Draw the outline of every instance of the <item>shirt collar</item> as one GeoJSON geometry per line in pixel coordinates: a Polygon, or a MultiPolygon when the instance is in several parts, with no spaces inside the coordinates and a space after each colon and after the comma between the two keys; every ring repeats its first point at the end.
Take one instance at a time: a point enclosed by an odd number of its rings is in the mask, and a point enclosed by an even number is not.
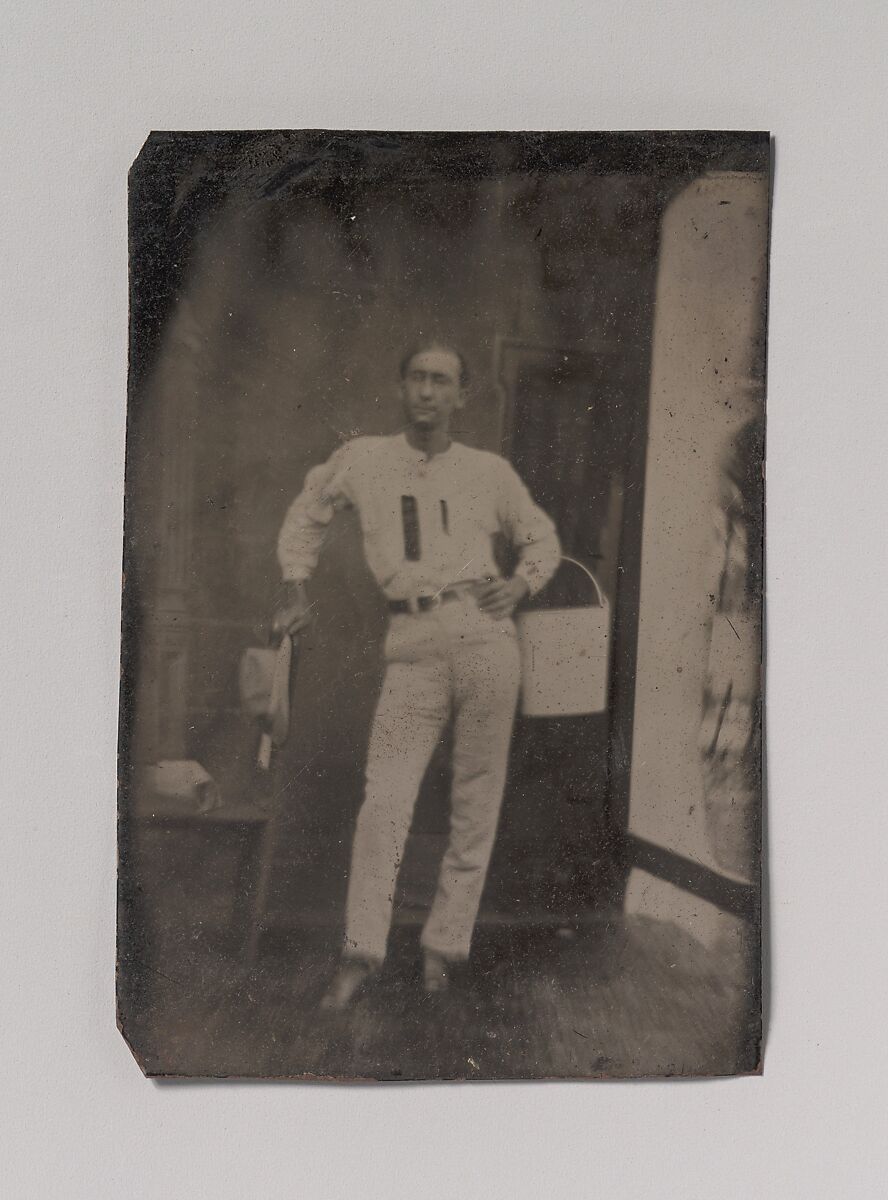
{"type": "Polygon", "coordinates": [[[403,432],[398,435],[404,455],[413,463],[422,464],[427,466],[440,460],[449,460],[457,455],[460,444],[451,437],[450,444],[446,450],[428,457],[424,452],[413,447],[407,439],[407,433],[403,432]]]}

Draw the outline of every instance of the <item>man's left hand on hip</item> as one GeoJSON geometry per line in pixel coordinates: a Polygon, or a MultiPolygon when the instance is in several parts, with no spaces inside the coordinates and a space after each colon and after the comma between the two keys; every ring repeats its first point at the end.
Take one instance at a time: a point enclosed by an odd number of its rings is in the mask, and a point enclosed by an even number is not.
{"type": "Polygon", "coordinates": [[[511,615],[517,605],[530,591],[525,579],[519,575],[507,580],[494,580],[480,585],[476,593],[476,597],[479,609],[494,619],[503,619],[511,615]]]}

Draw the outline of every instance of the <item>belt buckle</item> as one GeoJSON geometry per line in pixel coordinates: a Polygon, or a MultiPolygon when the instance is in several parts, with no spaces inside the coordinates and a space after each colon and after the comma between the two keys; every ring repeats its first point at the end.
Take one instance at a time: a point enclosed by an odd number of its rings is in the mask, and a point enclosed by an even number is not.
{"type": "Polygon", "coordinates": [[[434,596],[413,596],[406,598],[407,609],[411,615],[418,615],[424,612],[428,611],[437,606],[434,596]]]}

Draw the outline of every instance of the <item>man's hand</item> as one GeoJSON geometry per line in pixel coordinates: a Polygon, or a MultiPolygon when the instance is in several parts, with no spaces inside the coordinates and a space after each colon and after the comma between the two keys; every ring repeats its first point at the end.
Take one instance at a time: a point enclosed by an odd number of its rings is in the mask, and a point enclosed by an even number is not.
{"type": "Polygon", "coordinates": [[[275,611],[272,620],[272,634],[276,637],[282,637],[287,634],[293,635],[309,625],[311,620],[310,609],[304,584],[300,583],[290,583],[286,585],[286,593],[283,604],[275,611]]]}
{"type": "Polygon", "coordinates": [[[527,581],[520,575],[507,580],[495,580],[481,585],[476,592],[478,607],[493,619],[503,619],[511,615],[517,605],[529,592],[527,581]]]}

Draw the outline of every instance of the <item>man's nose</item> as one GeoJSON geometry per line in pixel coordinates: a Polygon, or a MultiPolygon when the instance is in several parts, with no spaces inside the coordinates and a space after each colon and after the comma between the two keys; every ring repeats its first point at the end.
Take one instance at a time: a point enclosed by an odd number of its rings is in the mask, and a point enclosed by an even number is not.
{"type": "Polygon", "coordinates": [[[433,394],[433,390],[431,381],[429,378],[425,378],[420,382],[419,393],[420,397],[425,398],[423,399],[431,398],[433,394]]]}

